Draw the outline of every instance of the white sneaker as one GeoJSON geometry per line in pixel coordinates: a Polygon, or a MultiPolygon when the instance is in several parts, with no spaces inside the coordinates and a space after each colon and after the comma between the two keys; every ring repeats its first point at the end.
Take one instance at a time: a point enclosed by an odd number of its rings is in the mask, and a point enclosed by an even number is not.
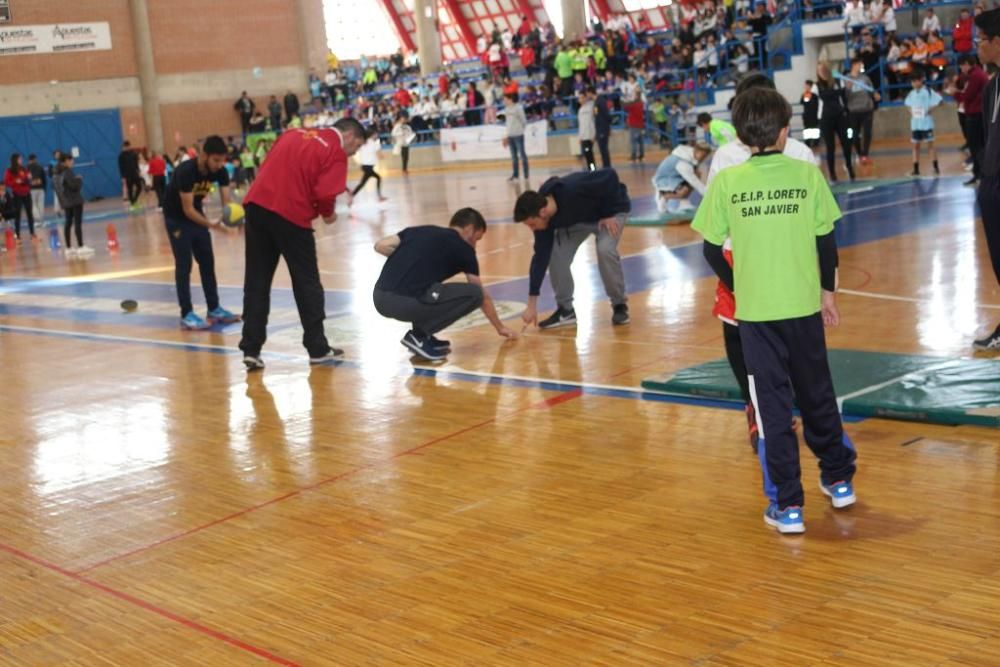
{"type": "Polygon", "coordinates": [[[694,212],[697,208],[687,199],[683,199],[678,201],[676,213],[680,214],[684,214],[694,212]]]}
{"type": "Polygon", "coordinates": [[[77,255],[93,255],[95,252],[95,250],[88,246],[84,245],[77,248],[77,255]]]}
{"type": "Polygon", "coordinates": [[[65,256],[68,258],[73,258],[77,256],[77,250],[72,248],[66,248],[65,251],[65,256]]]}
{"type": "Polygon", "coordinates": [[[668,201],[661,193],[657,193],[655,200],[657,209],[659,213],[663,213],[667,212],[668,208],[668,201]]]}

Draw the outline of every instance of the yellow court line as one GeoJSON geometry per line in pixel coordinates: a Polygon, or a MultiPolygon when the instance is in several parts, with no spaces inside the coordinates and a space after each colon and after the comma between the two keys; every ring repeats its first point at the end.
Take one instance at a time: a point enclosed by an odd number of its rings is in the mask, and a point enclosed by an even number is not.
{"type": "Polygon", "coordinates": [[[44,277],[32,277],[10,276],[15,278],[31,280],[53,284],[72,284],[103,281],[142,275],[171,271],[176,268],[172,265],[159,267],[89,274],[77,276],[48,278],[44,277]]]}

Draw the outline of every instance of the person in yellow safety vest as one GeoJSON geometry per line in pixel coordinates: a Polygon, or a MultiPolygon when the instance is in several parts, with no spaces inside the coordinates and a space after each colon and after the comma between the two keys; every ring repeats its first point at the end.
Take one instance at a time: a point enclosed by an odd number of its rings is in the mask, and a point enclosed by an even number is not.
{"type": "Polygon", "coordinates": [[[606,70],[607,62],[607,58],[603,48],[599,45],[596,45],[593,50],[593,54],[597,70],[602,73],[606,70]]]}
{"type": "Polygon", "coordinates": [[[559,97],[565,97],[571,94],[572,90],[572,81],[573,75],[572,60],[569,49],[562,43],[557,53],[554,63],[554,67],[560,81],[557,93],[559,97]]]}
{"type": "Polygon", "coordinates": [[[378,77],[376,71],[374,67],[369,67],[364,73],[362,82],[366,88],[373,87],[378,83],[378,77]]]}
{"type": "Polygon", "coordinates": [[[582,47],[578,44],[575,44],[570,50],[573,73],[586,71],[588,62],[587,57],[582,47]]]}

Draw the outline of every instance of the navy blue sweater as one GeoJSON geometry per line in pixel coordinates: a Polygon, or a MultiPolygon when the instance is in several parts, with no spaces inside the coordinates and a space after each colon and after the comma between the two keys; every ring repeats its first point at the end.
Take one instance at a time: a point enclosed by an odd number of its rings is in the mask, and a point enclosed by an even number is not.
{"type": "Polygon", "coordinates": [[[529,295],[537,296],[549,265],[557,229],[569,228],[577,224],[592,224],[615,215],[629,212],[631,208],[627,187],[621,183],[614,169],[603,169],[595,171],[576,172],[567,176],[550,178],[539,189],[540,194],[554,197],[558,211],[549,221],[547,229],[534,232],[534,253],[530,267],[529,295]]]}

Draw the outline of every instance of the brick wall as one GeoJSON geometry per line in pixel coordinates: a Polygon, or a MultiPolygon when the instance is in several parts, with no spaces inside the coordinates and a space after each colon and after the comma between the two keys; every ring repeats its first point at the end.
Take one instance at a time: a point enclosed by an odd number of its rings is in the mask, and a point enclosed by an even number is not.
{"type": "Polygon", "coordinates": [[[12,22],[4,25],[10,27],[67,22],[109,22],[113,49],[105,51],[10,56],[0,57],[0,84],[7,86],[25,83],[36,83],[52,81],[76,81],[96,79],[110,79],[137,75],[131,29],[131,22],[127,0],[14,0],[11,4],[12,22]]]}

